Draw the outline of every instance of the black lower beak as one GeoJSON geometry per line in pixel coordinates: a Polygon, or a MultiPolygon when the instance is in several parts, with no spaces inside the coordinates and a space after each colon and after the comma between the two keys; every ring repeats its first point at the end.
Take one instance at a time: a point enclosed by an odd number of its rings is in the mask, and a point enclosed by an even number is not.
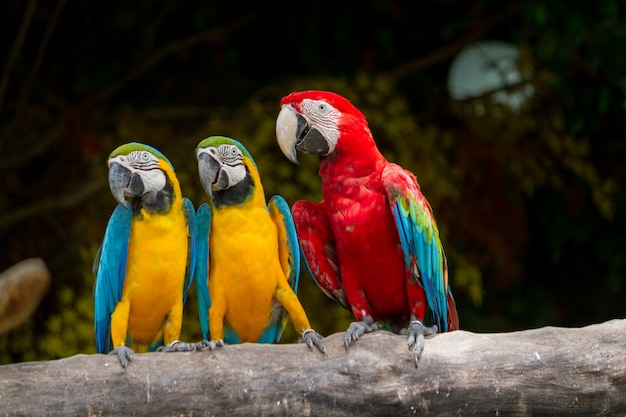
{"type": "Polygon", "coordinates": [[[307,128],[302,131],[295,145],[296,149],[307,153],[324,156],[328,155],[330,149],[326,139],[316,128],[307,128]]]}

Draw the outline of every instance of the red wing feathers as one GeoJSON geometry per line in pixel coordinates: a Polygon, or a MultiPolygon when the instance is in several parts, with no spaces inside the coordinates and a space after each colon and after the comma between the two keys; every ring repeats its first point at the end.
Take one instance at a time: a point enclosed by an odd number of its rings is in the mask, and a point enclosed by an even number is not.
{"type": "Polygon", "coordinates": [[[306,267],[312,277],[325,294],[339,303],[348,310],[349,306],[342,284],[338,258],[336,252],[334,239],[326,218],[322,203],[315,203],[304,201],[298,201],[293,205],[292,212],[306,267]]]}

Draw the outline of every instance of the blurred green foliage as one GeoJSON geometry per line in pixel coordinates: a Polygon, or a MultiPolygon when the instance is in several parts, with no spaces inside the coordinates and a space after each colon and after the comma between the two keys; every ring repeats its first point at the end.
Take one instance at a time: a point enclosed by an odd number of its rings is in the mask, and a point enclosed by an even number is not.
{"type": "MultiPolygon", "coordinates": [[[[626,55],[619,53],[626,42],[626,8],[620,1],[606,0],[590,8],[585,2],[558,0],[502,4],[494,1],[460,2],[365,1],[358,7],[336,4],[329,15],[326,4],[310,4],[305,15],[294,11],[291,3],[280,1],[244,9],[229,3],[139,1],[106,5],[81,1],[37,4],[28,22],[27,4],[13,0],[1,5],[0,22],[6,35],[0,39],[0,48],[5,64],[0,73],[0,172],[4,181],[0,198],[0,266],[5,267],[30,256],[43,257],[52,273],[52,286],[33,319],[0,338],[0,363],[48,359],[95,352],[91,265],[115,203],[107,187],[106,157],[118,144],[134,140],[152,144],[174,163],[184,194],[198,206],[207,200],[198,180],[194,149],[198,142],[209,135],[227,135],[245,143],[258,164],[267,197],[281,193],[288,201],[321,199],[317,157],[300,155],[300,165],[291,164],[278,150],[274,129],[280,98],[293,90],[326,89],[345,95],[366,114],[378,145],[387,158],[414,172],[435,212],[450,265],[451,280],[463,328],[475,331],[505,331],[548,325],[576,326],[626,316],[626,257],[626,199],[624,161],[626,154],[626,55]],[[459,48],[477,39],[501,39],[520,46],[522,71],[532,73],[533,99],[515,113],[488,96],[454,102],[446,94],[446,71],[459,48]]],[[[325,296],[303,271],[299,295],[314,327],[324,335],[345,330],[352,316],[325,296]]],[[[185,307],[183,341],[200,339],[194,290],[185,307]]],[[[284,342],[298,340],[289,324],[284,342]]]]}

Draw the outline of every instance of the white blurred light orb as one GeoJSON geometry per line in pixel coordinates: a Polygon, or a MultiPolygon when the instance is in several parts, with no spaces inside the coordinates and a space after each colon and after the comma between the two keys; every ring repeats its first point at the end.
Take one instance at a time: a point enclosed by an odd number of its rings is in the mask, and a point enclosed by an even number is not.
{"type": "Polygon", "coordinates": [[[533,94],[532,86],[528,84],[509,92],[502,88],[520,85],[529,78],[520,74],[518,66],[520,57],[518,49],[515,45],[500,41],[490,40],[477,42],[466,47],[453,59],[448,76],[448,90],[451,97],[456,100],[462,100],[477,97],[493,92],[493,100],[506,105],[513,111],[517,111],[533,94]]]}

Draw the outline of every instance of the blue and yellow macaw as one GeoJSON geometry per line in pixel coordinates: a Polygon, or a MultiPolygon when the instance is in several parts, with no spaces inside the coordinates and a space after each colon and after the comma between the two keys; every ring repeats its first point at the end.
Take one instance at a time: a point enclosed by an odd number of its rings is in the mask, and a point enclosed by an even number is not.
{"type": "Polygon", "coordinates": [[[256,164],[246,148],[236,140],[220,136],[212,136],[200,142],[197,148],[198,167],[202,185],[210,198],[210,203],[201,205],[196,215],[198,246],[198,259],[196,267],[196,284],[200,322],[204,341],[199,343],[212,350],[225,342],[231,344],[248,342],[275,343],[279,341],[285,325],[287,313],[304,342],[311,348],[315,345],[321,352],[325,352],[321,336],[311,328],[306,314],[297,297],[300,268],[300,253],[295,229],[289,207],[281,196],[273,196],[267,204],[256,164]]]}
{"type": "Polygon", "coordinates": [[[154,351],[164,343],[175,344],[180,335],[183,315],[183,307],[192,281],[195,264],[195,210],[190,200],[182,197],[181,189],[172,165],[164,155],[150,146],[134,142],[120,146],[111,153],[108,160],[110,189],[115,199],[119,202],[108,223],[102,244],[94,263],[96,281],[94,294],[95,302],[95,328],[97,351],[103,353],[117,354],[121,364],[125,368],[132,359],[133,349],[139,351],[154,351]]]}

